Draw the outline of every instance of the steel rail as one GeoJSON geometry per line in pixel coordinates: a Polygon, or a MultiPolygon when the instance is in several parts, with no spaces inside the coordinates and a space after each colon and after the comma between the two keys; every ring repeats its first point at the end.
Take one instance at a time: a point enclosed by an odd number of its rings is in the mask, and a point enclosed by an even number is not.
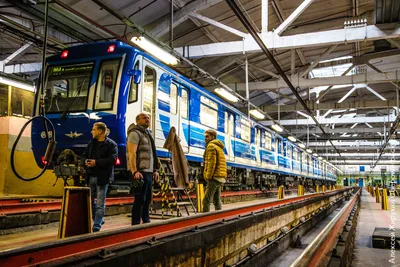
{"type": "Polygon", "coordinates": [[[68,259],[75,259],[96,255],[102,250],[115,250],[124,248],[143,243],[155,238],[157,239],[192,230],[196,227],[201,227],[244,216],[250,215],[256,212],[262,212],[273,208],[285,206],[291,204],[302,202],[323,196],[328,197],[345,191],[348,189],[343,189],[325,193],[318,193],[304,196],[296,197],[244,207],[203,214],[199,214],[189,217],[172,219],[148,225],[131,226],[123,229],[93,234],[89,234],[73,237],[33,246],[0,252],[0,266],[8,266],[10,267],[17,266],[47,264],[52,264],[69,261],[68,259]]]}
{"type": "Polygon", "coordinates": [[[342,231],[346,221],[353,207],[358,199],[360,192],[360,188],[357,192],[352,198],[340,211],[320,233],[307,247],[300,255],[289,267],[302,267],[317,266],[319,267],[327,265],[329,260],[327,258],[330,254],[335,246],[340,233],[342,231]]]}
{"type": "Polygon", "coordinates": [[[234,0],[225,0],[228,5],[251,35],[264,53],[268,58],[292,92],[308,114],[320,129],[321,131],[326,137],[332,146],[343,160],[345,163],[345,159],[342,156],[340,152],[330,139],[329,135],[325,131],[322,125],[318,121],[314,115],[314,114],[307,105],[301,97],[278,63],[256,31],[241,11],[234,0]]]}
{"type": "MultiPolygon", "coordinates": [[[[1,216],[21,214],[41,212],[41,213],[51,211],[60,211],[62,199],[55,199],[51,201],[45,202],[21,202],[21,199],[9,199],[1,200],[0,198],[0,214],[1,216]]],[[[111,198],[107,198],[106,202],[106,206],[111,206],[126,205],[133,204],[134,197],[115,197],[111,198]]],[[[266,193],[260,190],[249,190],[240,192],[230,191],[222,192],[221,195],[223,197],[230,197],[240,195],[254,195],[266,193]]],[[[153,197],[153,201],[157,202],[161,202],[161,197],[153,197]]],[[[190,194],[191,198],[195,198],[195,194],[190,194]]],[[[277,190],[271,190],[270,193],[277,192],[277,190]]],[[[173,198],[169,197],[169,201],[173,200],[173,198]]],[[[183,200],[187,198],[186,196],[183,196],[183,200]]]]}

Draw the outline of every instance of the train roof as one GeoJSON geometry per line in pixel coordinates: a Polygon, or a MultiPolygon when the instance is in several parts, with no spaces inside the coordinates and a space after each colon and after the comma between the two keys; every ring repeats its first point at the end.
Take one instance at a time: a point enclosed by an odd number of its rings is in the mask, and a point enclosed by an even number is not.
{"type": "MultiPolygon", "coordinates": [[[[141,55],[155,64],[171,73],[191,87],[201,92],[220,104],[228,108],[243,117],[248,117],[248,116],[221,98],[203,88],[202,86],[191,80],[172,67],[168,66],[144,51],[133,46],[120,41],[109,41],[105,42],[99,42],[72,46],[64,50],[68,50],[68,60],[74,59],[78,60],[82,60],[82,54],[87,58],[94,58],[99,56],[99,51],[104,51],[104,56],[111,55],[107,50],[110,45],[117,45],[112,55],[130,52],[131,53],[136,53],[141,55]],[[100,49],[93,49],[94,46],[98,47],[100,49]]],[[[298,149],[307,153],[306,151],[278,133],[271,130],[265,126],[250,118],[249,119],[254,125],[282,138],[293,145],[298,149]]],[[[45,61],[57,63],[64,61],[61,57],[61,53],[56,55],[48,57],[45,61]]],[[[325,161],[330,165],[334,166],[331,162],[325,161]]],[[[310,154],[312,158],[318,158],[310,154]]]]}

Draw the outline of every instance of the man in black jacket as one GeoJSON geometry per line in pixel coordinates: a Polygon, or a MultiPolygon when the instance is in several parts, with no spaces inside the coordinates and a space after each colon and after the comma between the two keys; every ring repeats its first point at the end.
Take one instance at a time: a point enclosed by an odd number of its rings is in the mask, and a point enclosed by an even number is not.
{"type": "Polygon", "coordinates": [[[114,178],[114,166],[117,158],[118,150],[117,145],[114,141],[107,137],[107,125],[101,122],[94,123],[91,133],[93,137],[84,152],[83,157],[86,168],[87,178],[87,182],[91,189],[93,232],[99,232],[104,221],[105,202],[108,186],[108,185],[114,178]]]}

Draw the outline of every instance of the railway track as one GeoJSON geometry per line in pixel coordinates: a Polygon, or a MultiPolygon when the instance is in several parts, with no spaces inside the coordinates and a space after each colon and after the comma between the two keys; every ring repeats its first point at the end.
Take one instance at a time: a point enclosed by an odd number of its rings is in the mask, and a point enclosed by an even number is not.
{"type": "MultiPolygon", "coordinates": [[[[24,201],[24,199],[0,199],[0,217],[4,216],[21,214],[36,213],[45,213],[53,211],[59,211],[61,208],[61,198],[47,198],[49,199],[40,198],[36,199],[39,201],[34,202],[35,198],[30,198],[31,202],[24,201]]],[[[114,206],[129,205],[133,203],[134,198],[130,196],[126,197],[108,197],[106,201],[106,207],[114,206]]],[[[222,192],[222,197],[227,197],[239,195],[253,195],[265,193],[260,190],[249,190],[247,191],[228,191],[222,192]]],[[[153,200],[155,202],[160,202],[162,197],[154,197],[153,200]]],[[[267,193],[276,193],[278,190],[272,190],[267,193]]],[[[190,194],[191,198],[196,198],[195,194],[190,194]]],[[[172,201],[172,198],[168,199],[172,201]]]]}
{"type": "MultiPolygon", "coordinates": [[[[333,203],[347,194],[348,188],[324,193],[319,193],[244,207],[204,214],[200,214],[183,218],[178,218],[149,225],[134,226],[119,230],[79,236],[56,241],[35,246],[12,250],[0,253],[0,266],[16,266],[31,265],[52,266],[65,264],[74,266],[91,264],[107,266],[124,262],[136,265],[144,264],[148,252],[151,260],[157,260],[157,248],[165,252],[165,246],[172,248],[185,245],[185,249],[197,245],[204,247],[199,240],[190,236],[197,236],[203,238],[207,236],[206,232],[202,233],[203,229],[214,231],[210,234],[213,239],[218,239],[222,233],[230,229],[237,231],[250,223],[264,222],[273,219],[296,210],[301,210],[305,211],[307,207],[317,208],[317,211],[332,204],[328,201],[333,201],[333,203]],[[190,238],[190,242],[184,242],[179,238],[190,238]],[[167,245],[168,241],[172,243],[167,245]],[[175,240],[177,245],[174,245],[175,240]]],[[[343,212],[343,217],[348,213],[343,212]]],[[[340,225],[333,229],[339,229],[340,225]]],[[[351,208],[347,207],[346,212],[351,208]]],[[[351,203],[355,202],[353,198],[351,203]]],[[[162,257],[166,257],[161,253],[162,257]]]]}

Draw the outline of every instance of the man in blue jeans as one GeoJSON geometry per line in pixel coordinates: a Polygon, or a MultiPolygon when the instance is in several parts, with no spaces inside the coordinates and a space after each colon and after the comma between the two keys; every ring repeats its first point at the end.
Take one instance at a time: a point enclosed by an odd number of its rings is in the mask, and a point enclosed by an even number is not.
{"type": "Polygon", "coordinates": [[[117,158],[118,150],[117,145],[114,141],[107,137],[107,125],[101,122],[95,122],[91,131],[93,139],[89,143],[84,152],[83,159],[86,167],[87,181],[91,189],[92,213],[93,224],[92,231],[96,232],[100,231],[101,227],[104,223],[104,219],[105,203],[108,186],[109,183],[114,180],[114,166],[117,158]]]}
{"type": "Polygon", "coordinates": [[[158,179],[158,159],[157,159],[155,143],[149,128],[150,124],[150,116],[145,113],[140,113],[136,118],[136,125],[134,124],[130,125],[127,132],[127,147],[128,169],[132,178],[137,186],[134,189],[134,197],[135,199],[132,208],[132,225],[136,225],[142,223],[150,223],[150,204],[152,196],[152,179],[158,179]]]}

